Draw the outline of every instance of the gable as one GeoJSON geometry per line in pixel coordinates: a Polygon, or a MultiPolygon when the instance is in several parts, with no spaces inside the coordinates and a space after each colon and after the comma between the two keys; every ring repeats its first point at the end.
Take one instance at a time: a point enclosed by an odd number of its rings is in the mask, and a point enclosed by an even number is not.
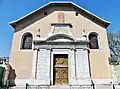
{"type": "Polygon", "coordinates": [[[13,26],[15,29],[17,25],[21,25],[21,23],[25,23],[24,24],[24,25],[22,24],[22,28],[20,29],[24,28],[29,25],[35,22],[36,21],[41,19],[45,17],[46,15],[44,15],[44,12],[48,11],[46,12],[48,12],[47,15],[53,12],[56,11],[75,11],[88,19],[101,26],[105,28],[107,28],[110,24],[110,22],[104,20],[88,11],[79,6],[72,2],[51,2],[46,5],[42,7],[41,7],[25,16],[20,18],[21,19],[15,20],[17,21],[10,22],[11,26],[13,26]]]}

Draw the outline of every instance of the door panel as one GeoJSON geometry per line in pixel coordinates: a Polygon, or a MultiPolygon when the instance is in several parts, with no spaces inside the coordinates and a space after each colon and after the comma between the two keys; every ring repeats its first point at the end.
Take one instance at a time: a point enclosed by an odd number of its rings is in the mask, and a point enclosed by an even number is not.
{"type": "Polygon", "coordinates": [[[68,65],[68,61],[67,58],[56,58],[56,65],[68,65]]]}
{"type": "Polygon", "coordinates": [[[55,84],[68,84],[68,68],[55,68],[55,84]]]}
{"type": "Polygon", "coordinates": [[[68,82],[68,68],[61,68],[61,80],[62,84],[67,84],[68,82]]]}
{"type": "Polygon", "coordinates": [[[55,68],[55,84],[60,84],[61,83],[60,76],[60,68],[55,68]]]}
{"type": "Polygon", "coordinates": [[[57,84],[68,84],[68,55],[64,54],[59,54],[61,55],[58,54],[56,55],[54,55],[54,83],[57,84]]]}

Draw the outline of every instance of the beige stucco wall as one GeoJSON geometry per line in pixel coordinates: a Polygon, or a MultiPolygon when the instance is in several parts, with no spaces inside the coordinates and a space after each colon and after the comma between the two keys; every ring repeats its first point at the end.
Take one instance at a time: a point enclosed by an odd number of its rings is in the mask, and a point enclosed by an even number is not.
{"type": "MultiPolygon", "coordinates": [[[[26,50],[28,51],[22,50],[20,50],[20,43],[22,34],[26,32],[31,32],[33,35],[34,40],[36,36],[36,34],[38,29],[40,29],[40,37],[43,38],[47,38],[49,33],[51,32],[51,23],[57,23],[57,16],[59,12],[64,12],[65,16],[65,23],[71,23],[73,27],[72,28],[71,30],[74,37],[77,39],[81,38],[82,32],[85,29],[87,35],[91,32],[96,32],[100,35],[99,36],[100,49],[94,50],[90,50],[89,58],[90,58],[91,76],[94,79],[110,79],[111,77],[111,67],[109,64],[108,60],[109,54],[109,50],[107,40],[106,29],[93,22],[90,20],[79,14],[79,16],[75,16],[75,11],[68,11],[64,8],[61,8],[61,11],[54,11],[55,8],[50,8],[46,10],[49,14],[49,12],[51,13],[43,18],[42,18],[26,27],[20,30],[21,26],[25,24],[25,21],[24,23],[17,26],[13,37],[13,41],[11,50],[10,63],[15,71],[17,75],[17,78],[21,79],[24,78],[26,79],[31,77],[32,66],[33,52],[32,50],[26,50]],[[49,11],[53,11],[52,13],[49,11]]],[[[43,13],[44,12],[40,13],[38,15],[42,17],[43,13]]],[[[30,21],[29,19],[28,21],[30,21]]]]}

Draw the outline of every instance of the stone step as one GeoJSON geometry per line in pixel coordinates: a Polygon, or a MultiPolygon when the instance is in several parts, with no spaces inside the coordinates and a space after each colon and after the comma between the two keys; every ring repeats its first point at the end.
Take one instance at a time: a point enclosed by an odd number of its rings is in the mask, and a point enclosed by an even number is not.
{"type": "MultiPolygon", "coordinates": [[[[59,86],[53,86],[47,87],[49,86],[45,87],[47,86],[38,86],[40,87],[36,86],[31,86],[26,89],[71,89],[70,88],[70,86],[62,85],[64,86],[60,85],[57,85],[59,86]]],[[[17,86],[9,88],[10,89],[25,89],[27,88],[24,86],[17,86]]]]}
{"type": "Polygon", "coordinates": [[[57,85],[53,86],[50,86],[50,89],[70,89],[70,86],[68,85],[57,85]]]}
{"type": "MultiPolygon", "coordinates": [[[[61,85],[47,86],[39,86],[35,85],[37,86],[29,86],[27,89],[113,89],[111,85],[95,85],[94,88],[91,86],[81,86],[83,87],[79,86],[71,86],[71,87],[68,85],[61,85]]],[[[27,88],[24,86],[17,86],[9,88],[10,89],[25,89],[27,88]]],[[[120,89],[120,86],[119,88],[117,87],[114,89],[120,89]]]]}
{"type": "Polygon", "coordinates": [[[13,87],[8,88],[10,89],[26,89],[26,87],[24,86],[17,86],[13,87]]]}
{"type": "Polygon", "coordinates": [[[120,85],[115,85],[114,88],[116,89],[120,89],[120,85]]]}

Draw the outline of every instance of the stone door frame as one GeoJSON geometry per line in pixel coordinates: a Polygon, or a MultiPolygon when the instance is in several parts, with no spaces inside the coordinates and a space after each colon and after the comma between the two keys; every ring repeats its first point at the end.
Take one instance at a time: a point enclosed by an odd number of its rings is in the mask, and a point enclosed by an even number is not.
{"type": "MultiPolygon", "coordinates": [[[[59,54],[64,54],[68,55],[68,85],[69,83],[69,52],[63,52],[65,51],[62,52],[52,51],[51,58],[51,80],[50,78],[51,82],[51,85],[53,85],[54,80],[53,76],[53,72],[54,64],[53,66],[54,62],[54,55],[59,54]]],[[[53,48],[53,50],[54,50],[54,49],[53,48]]]]}

